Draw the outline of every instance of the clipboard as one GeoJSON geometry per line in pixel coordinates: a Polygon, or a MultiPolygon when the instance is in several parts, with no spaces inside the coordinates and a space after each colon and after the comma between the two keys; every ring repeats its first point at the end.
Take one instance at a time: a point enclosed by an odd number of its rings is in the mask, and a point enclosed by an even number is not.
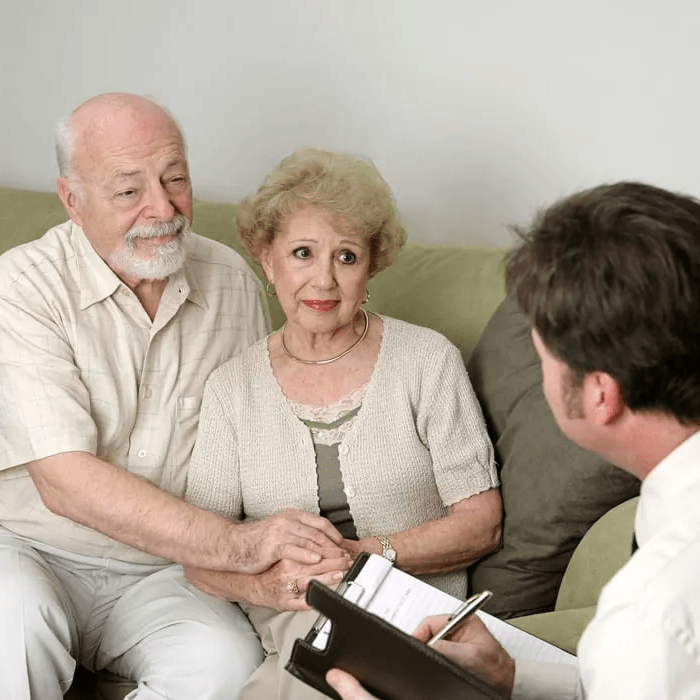
{"type": "Polygon", "coordinates": [[[312,579],[307,590],[306,601],[330,621],[331,626],[325,649],[318,649],[312,645],[318,633],[315,625],[305,639],[296,639],[286,669],[300,680],[328,696],[339,700],[339,695],[325,682],[325,674],[331,668],[337,667],[354,675],[368,691],[381,700],[503,700],[501,696],[474,676],[422,642],[312,579]]]}

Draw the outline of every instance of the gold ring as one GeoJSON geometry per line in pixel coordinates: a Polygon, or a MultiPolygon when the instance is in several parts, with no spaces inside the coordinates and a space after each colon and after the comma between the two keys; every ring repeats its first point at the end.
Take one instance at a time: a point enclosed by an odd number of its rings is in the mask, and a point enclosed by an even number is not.
{"type": "Polygon", "coordinates": [[[293,595],[299,595],[300,591],[296,579],[290,579],[287,583],[286,587],[288,592],[293,595]]]}

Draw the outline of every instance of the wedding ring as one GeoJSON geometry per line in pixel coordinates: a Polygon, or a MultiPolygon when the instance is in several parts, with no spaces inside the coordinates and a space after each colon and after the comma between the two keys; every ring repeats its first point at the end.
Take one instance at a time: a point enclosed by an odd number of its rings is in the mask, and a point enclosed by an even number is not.
{"type": "Polygon", "coordinates": [[[298,587],[296,579],[290,579],[287,583],[286,587],[288,592],[293,595],[299,595],[300,591],[298,587]]]}

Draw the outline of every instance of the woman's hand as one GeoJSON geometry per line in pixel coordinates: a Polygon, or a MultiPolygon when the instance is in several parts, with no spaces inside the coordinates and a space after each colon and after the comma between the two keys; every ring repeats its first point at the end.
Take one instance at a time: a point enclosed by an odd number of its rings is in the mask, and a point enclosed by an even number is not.
{"type": "Polygon", "coordinates": [[[218,597],[237,602],[244,602],[280,610],[309,610],[304,598],[310,580],[315,579],[327,586],[333,586],[340,582],[352,561],[345,551],[336,547],[318,549],[324,555],[320,562],[306,565],[289,559],[279,561],[267,570],[255,575],[212,571],[200,569],[186,568],[185,572],[189,580],[202,590],[218,597]]]}
{"type": "Polygon", "coordinates": [[[367,537],[359,540],[342,539],[340,546],[348,555],[352,560],[356,559],[358,555],[364,552],[379,554],[381,554],[382,548],[377,539],[373,537],[367,537]]]}
{"type": "Polygon", "coordinates": [[[335,586],[341,581],[345,573],[350,567],[352,561],[344,551],[335,549],[330,551],[326,550],[323,558],[318,564],[304,565],[291,560],[282,560],[266,571],[259,575],[257,590],[258,594],[256,604],[280,610],[306,610],[310,609],[305,600],[305,596],[310,580],[315,579],[327,586],[335,586]]]}

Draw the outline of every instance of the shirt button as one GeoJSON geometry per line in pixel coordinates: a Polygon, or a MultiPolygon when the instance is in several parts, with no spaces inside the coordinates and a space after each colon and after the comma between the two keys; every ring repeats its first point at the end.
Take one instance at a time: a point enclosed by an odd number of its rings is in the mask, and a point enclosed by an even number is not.
{"type": "Polygon", "coordinates": [[[147,455],[147,451],[144,449],[140,449],[137,454],[137,455],[140,459],[144,459],[147,455]]]}
{"type": "Polygon", "coordinates": [[[349,447],[345,444],[341,444],[338,450],[339,454],[343,455],[347,455],[349,451],[349,447]]]}
{"type": "Polygon", "coordinates": [[[144,395],[146,399],[150,399],[152,396],[152,390],[150,387],[145,389],[144,395]]]}
{"type": "Polygon", "coordinates": [[[346,488],[346,494],[348,498],[351,498],[355,496],[355,489],[351,486],[346,488]]]}

